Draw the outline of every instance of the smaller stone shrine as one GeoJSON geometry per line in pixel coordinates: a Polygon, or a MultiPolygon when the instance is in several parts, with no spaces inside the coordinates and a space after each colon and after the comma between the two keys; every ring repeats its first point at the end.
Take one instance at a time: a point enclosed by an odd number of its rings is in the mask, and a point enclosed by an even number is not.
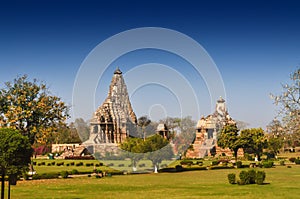
{"type": "Polygon", "coordinates": [[[227,149],[224,150],[217,146],[217,139],[220,132],[223,127],[227,124],[235,124],[236,122],[232,119],[228,113],[226,106],[225,101],[221,96],[217,102],[215,112],[207,117],[202,116],[198,122],[196,128],[196,135],[195,139],[193,143],[193,149],[186,152],[186,157],[193,158],[202,158],[206,156],[213,156],[216,154],[223,153],[231,155],[231,151],[227,149]]]}

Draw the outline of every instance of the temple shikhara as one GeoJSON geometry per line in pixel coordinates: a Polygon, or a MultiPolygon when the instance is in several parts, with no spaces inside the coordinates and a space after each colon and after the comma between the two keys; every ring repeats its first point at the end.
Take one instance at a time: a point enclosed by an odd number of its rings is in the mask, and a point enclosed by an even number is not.
{"type": "Polygon", "coordinates": [[[202,116],[198,122],[196,128],[196,136],[194,142],[192,143],[193,149],[187,151],[186,157],[193,158],[202,158],[206,156],[212,156],[223,153],[232,155],[230,149],[222,149],[217,146],[217,139],[220,132],[223,127],[228,124],[236,124],[236,122],[232,119],[228,113],[226,106],[225,101],[221,96],[216,105],[215,112],[207,117],[202,116]]]}
{"type": "Polygon", "coordinates": [[[90,135],[89,139],[84,144],[93,152],[95,147],[95,145],[101,146],[101,144],[115,146],[125,140],[129,136],[129,132],[135,131],[137,120],[136,116],[133,110],[130,102],[126,85],[121,72],[118,67],[114,72],[109,88],[107,97],[103,103],[97,109],[94,113],[92,118],[90,122],[90,135]]]}

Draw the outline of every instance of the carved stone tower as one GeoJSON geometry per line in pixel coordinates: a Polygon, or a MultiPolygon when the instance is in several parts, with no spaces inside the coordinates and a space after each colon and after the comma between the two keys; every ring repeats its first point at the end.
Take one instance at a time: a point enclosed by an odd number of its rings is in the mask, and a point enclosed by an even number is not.
{"type": "Polygon", "coordinates": [[[122,143],[125,138],[129,136],[129,131],[135,129],[137,120],[136,116],[132,108],[129,98],[126,85],[123,78],[122,73],[118,67],[115,71],[110,84],[107,98],[105,100],[101,106],[96,110],[90,123],[91,128],[90,133],[90,139],[86,142],[95,144],[106,143],[122,143]]]}

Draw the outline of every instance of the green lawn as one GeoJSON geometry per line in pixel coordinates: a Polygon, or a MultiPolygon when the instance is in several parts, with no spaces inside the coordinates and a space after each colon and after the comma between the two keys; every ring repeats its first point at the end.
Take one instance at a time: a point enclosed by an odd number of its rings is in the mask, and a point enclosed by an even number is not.
{"type": "Polygon", "coordinates": [[[246,185],[242,186],[236,185],[230,185],[227,180],[227,174],[232,172],[238,174],[242,169],[216,170],[194,171],[178,173],[143,174],[135,175],[127,175],[108,177],[97,179],[94,177],[84,177],[68,179],[39,180],[29,181],[19,181],[17,185],[12,187],[12,198],[32,199],[37,198],[62,198],[67,199],[84,198],[88,199],[101,198],[156,198],[219,198],[223,199],[228,198],[256,198],[299,198],[300,192],[300,165],[293,165],[291,169],[284,166],[279,166],[269,169],[262,169],[267,173],[266,182],[271,184],[261,185],[246,185]]]}

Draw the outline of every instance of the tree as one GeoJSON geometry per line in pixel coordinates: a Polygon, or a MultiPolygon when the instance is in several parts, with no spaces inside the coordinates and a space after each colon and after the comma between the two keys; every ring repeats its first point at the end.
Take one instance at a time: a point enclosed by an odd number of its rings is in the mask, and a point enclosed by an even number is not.
{"type": "Polygon", "coordinates": [[[142,147],[143,139],[139,138],[132,138],[130,137],[125,140],[125,141],[121,143],[120,147],[125,153],[127,157],[131,159],[132,167],[133,171],[137,171],[137,165],[138,161],[142,159],[144,154],[143,155],[144,151],[142,147]]]}
{"type": "Polygon", "coordinates": [[[239,131],[236,125],[237,124],[229,124],[225,126],[224,126],[218,138],[218,139],[217,143],[219,147],[224,148],[228,148],[234,152],[234,156],[236,161],[237,161],[237,153],[239,148],[241,148],[241,145],[240,140],[238,134],[239,131]]]}
{"type": "Polygon", "coordinates": [[[144,152],[147,159],[151,160],[154,168],[154,172],[157,173],[159,166],[159,165],[162,161],[163,160],[171,159],[173,156],[173,152],[172,148],[169,144],[169,141],[161,136],[159,135],[155,135],[148,137],[142,144],[142,148],[144,152]]]}
{"type": "Polygon", "coordinates": [[[189,116],[186,117],[181,119],[177,118],[175,118],[175,123],[179,124],[178,125],[179,132],[178,132],[173,140],[174,145],[176,150],[178,154],[185,154],[187,150],[191,145],[193,142],[195,138],[195,128],[196,122],[189,116]]]}
{"type": "Polygon", "coordinates": [[[61,144],[64,143],[80,143],[82,142],[80,138],[76,128],[75,129],[75,125],[72,121],[68,126],[64,125],[63,126],[59,126],[57,130],[54,134],[53,142],[51,143],[57,143],[61,144]]]}
{"type": "Polygon", "coordinates": [[[146,138],[146,133],[145,129],[147,125],[148,126],[151,122],[150,118],[149,120],[147,116],[143,116],[139,118],[138,121],[138,127],[139,125],[142,129],[143,137],[144,141],[146,138]]]}
{"type": "Polygon", "coordinates": [[[281,110],[280,108],[279,114],[282,118],[283,123],[286,134],[290,134],[292,139],[292,145],[294,145],[296,140],[297,142],[300,138],[300,68],[298,68],[290,75],[291,83],[289,84],[282,85],[283,90],[281,94],[276,96],[276,95],[271,94],[271,98],[273,99],[275,104],[280,106],[281,110]]]}
{"type": "Polygon", "coordinates": [[[240,144],[244,150],[245,151],[247,151],[247,149],[251,149],[256,156],[258,156],[257,157],[259,161],[263,151],[263,149],[267,147],[267,140],[265,135],[263,129],[259,128],[253,128],[249,129],[245,129],[241,131],[240,136],[240,144]]]}
{"type": "Polygon", "coordinates": [[[270,153],[274,156],[276,156],[279,152],[281,148],[285,145],[286,145],[287,147],[288,143],[285,143],[286,139],[284,131],[284,129],[282,126],[281,122],[278,120],[274,120],[267,126],[268,140],[268,149],[270,153]]]}
{"type": "Polygon", "coordinates": [[[78,134],[82,141],[83,142],[89,139],[89,125],[81,118],[76,118],[74,124],[74,125],[76,129],[78,134]]]}
{"type": "Polygon", "coordinates": [[[161,160],[170,159],[173,157],[173,152],[172,148],[169,144],[168,140],[163,138],[162,136],[156,134],[149,137],[148,137],[144,140],[140,138],[127,138],[120,146],[121,149],[125,151],[127,157],[131,158],[133,169],[133,171],[136,171],[136,166],[139,160],[143,159],[141,158],[146,158],[152,161],[153,166],[156,173],[159,166],[159,164],[163,161],[161,160]]]}
{"type": "Polygon", "coordinates": [[[16,130],[8,128],[0,128],[0,159],[1,185],[1,199],[4,199],[5,177],[7,175],[9,176],[19,174],[23,171],[27,169],[30,162],[30,158],[33,151],[30,143],[28,137],[22,135],[16,130]]]}
{"type": "Polygon", "coordinates": [[[60,98],[51,94],[44,83],[41,83],[35,79],[31,82],[25,74],[24,76],[16,78],[13,82],[5,82],[5,88],[0,90],[0,126],[13,128],[19,130],[24,135],[28,137],[31,144],[32,144],[36,141],[42,143],[48,143],[47,139],[51,134],[57,130],[57,127],[65,124],[65,120],[69,117],[68,112],[68,108],[60,98]]]}

